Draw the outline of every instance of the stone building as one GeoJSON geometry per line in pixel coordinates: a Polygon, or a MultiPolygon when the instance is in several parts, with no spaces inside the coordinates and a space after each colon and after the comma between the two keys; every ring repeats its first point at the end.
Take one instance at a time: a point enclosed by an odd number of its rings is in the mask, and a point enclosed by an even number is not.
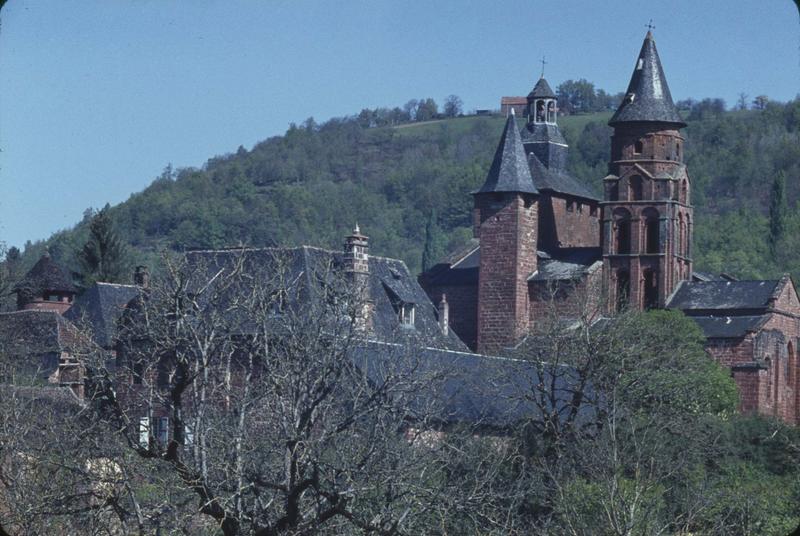
{"type": "Polygon", "coordinates": [[[707,337],[707,352],[728,367],[741,392],[741,410],[777,416],[789,422],[800,422],[800,393],[796,349],[800,332],[800,303],[789,275],[778,281],[740,281],[694,273],[691,248],[694,217],[691,201],[691,181],[684,160],[684,123],[674,105],[651,31],[647,33],[638,56],[624,99],[608,124],[613,128],[608,176],[597,182],[602,198],[595,195],[565,171],[568,147],[558,127],[556,97],[546,80],[540,79],[526,99],[523,113],[508,99],[506,125],[483,186],[473,194],[473,241],[418,277],[434,304],[445,299],[449,305],[449,325],[470,348],[480,353],[501,354],[508,352],[536,328],[537,320],[555,309],[564,321],[594,319],[628,309],[670,308],[680,310],[695,321],[707,337]],[[521,115],[527,120],[521,129],[514,116],[521,115]]]}

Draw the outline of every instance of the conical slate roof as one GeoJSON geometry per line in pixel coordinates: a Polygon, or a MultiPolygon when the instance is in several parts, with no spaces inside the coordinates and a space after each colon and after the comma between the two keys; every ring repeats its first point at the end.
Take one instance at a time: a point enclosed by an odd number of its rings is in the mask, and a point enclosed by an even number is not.
{"type": "Polygon", "coordinates": [[[69,274],[51,259],[49,253],[45,253],[20,282],[14,288],[14,292],[24,292],[32,296],[40,294],[46,291],[74,293],[78,292],[69,274]]]}
{"type": "Polygon", "coordinates": [[[485,182],[481,188],[473,193],[506,192],[516,192],[537,194],[538,192],[533,182],[519,131],[513,112],[508,117],[503,133],[485,182]]]}
{"type": "Polygon", "coordinates": [[[533,89],[530,93],[528,97],[531,98],[556,98],[556,96],[546,80],[542,76],[536,84],[533,89]]]}
{"type": "Polygon", "coordinates": [[[629,85],[622,103],[609,122],[611,126],[627,122],[660,122],[673,123],[685,126],[673,102],[656,48],[652,33],[648,31],[643,44],[629,85]]]}

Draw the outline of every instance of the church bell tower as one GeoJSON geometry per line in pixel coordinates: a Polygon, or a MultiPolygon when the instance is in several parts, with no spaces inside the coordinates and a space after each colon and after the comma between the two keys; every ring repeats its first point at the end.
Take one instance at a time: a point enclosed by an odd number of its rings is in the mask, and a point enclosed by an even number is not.
{"type": "Polygon", "coordinates": [[[484,353],[500,352],[528,333],[530,320],[530,304],[528,279],[537,269],[537,205],[538,191],[533,182],[519,131],[512,111],[507,120],[503,134],[483,186],[474,193],[474,234],[480,241],[477,330],[477,351],[484,353]]]}
{"type": "Polygon", "coordinates": [[[609,174],[604,180],[604,200],[602,204],[602,245],[605,280],[611,310],[630,308],[640,310],[663,307],[667,299],[681,280],[690,280],[692,271],[691,248],[693,214],[690,198],[690,182],[683,159],[684,138],[679,130],[686,126],[673,103],[651,31],[647,32],[628,87],[622,102],[608,124],[613,128],[609,174]]]}

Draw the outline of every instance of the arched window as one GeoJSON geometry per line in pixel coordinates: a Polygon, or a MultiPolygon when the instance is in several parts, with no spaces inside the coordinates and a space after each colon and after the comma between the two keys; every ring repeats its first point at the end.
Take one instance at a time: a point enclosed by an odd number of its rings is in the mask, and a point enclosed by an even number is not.
{"type": "Polygon", "coordinates": [[[681,149],[680,142],[677,142],[676,145],[676,160],[680,161],[681,157],[681,149]]]}
{"type": "Polygon", "coordinates": [[[545,109],[543,100],[537,100],[535,105],[536,107],[536,122],[545,122],[545,109]]]}
{"type": "Polygon", "coordinates": [[[649,207],[642,212],[644,224],[645,252],[649,254],[658,253],[660,252],[660,222],[658,210],[649,207]]]}
{"type": "Polygon", "coordinates": [[[691,245],[692,229],[691,216],[687,214],[686,217],[686,230],[684,240],[684,256],[689,257],[691,256],[691,245]]]}
{"type": "Polygon", "coordinates": [[[678,217],[678,232],[676,248],[676,253],[679,255],[683,255],[685,250],[685,223],[684,218],[682,212],[678,217]]]}
{"type": "Polygon", "coordinates": [[[618,254],[631,254],[631,216],[628,210],[622,208],[618,208],[613,212],[614,228],[614,252],[618,254]]]}
{"type": "Polygon", "coordinates": [[[643,287],[644,307],[646,310],[658,307],[658,271],[649,269],[644,272],[643,282],[642,280],[643,287]]]}
{"type": "Polygon", "coordinates": [[[643,180],[641,176],[637,175],[631,177],[630,182],[630,194],[629,199],[637,201],[643,199],[643,180]]]}
{"type": "Polygon", "coordinates": [[[688,201],[688,185],[686,179],[681,180],[680,190],[680,194],[679,201],[682,203],[686,204],[688,201]]]}
{"type": "Polygon", "coordinates": [[[630,292],[630,276],[628,270],[621,269],[616,272],[616,310],[619,312],[623,311],[628,307],[630,292]]]}
{"type": "Polygon", "coordinates": [[[553,101],[549,101],[547,107],[547,121],[550,123],[555,123],[556,121],[556,115],[555,102],[553,101]]]}
{"type": "Polygon", "coordinates": [[[642,154],[643,150],[643,143],[641,140],[637,140],[634,144],[634,154],[642,154]]]}

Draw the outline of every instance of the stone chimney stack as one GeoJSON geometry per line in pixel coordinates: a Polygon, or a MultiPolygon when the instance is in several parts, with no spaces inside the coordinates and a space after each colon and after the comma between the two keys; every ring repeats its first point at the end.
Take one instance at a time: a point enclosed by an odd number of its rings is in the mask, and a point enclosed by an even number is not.
{"type": "Polygon", "coordinates": [[[148,268],[146,266],[140,265],[135,268],[134,277],[134,284],[144,289],[149,288],[150,276],[148,268]]]}
{"type": "Polygon", "coordinates": [[[438,307],[439,315],[439,324],[443,335],[447,336],[449,332],[449,305],[446,299],[446,295],[443,293],[438,307]]]}
{"type": "Polygon", "coordinates": [[[369,272],[368,237],[361,233],[357,223],[352,234],[346,237],[344,247],[344,254],[343,259],[345,276],[352,287],[352,291],[359,308],[356,317],[356,328],[362,331],[370,331],[373,305],[370,299],[369,284],[369,272]]]}
{"type": "Polygon", "coordinates": [[[344,248],[344,253],[345,271],[350,273],[359,274],[369,274],[368,237],[361,233],[357,223],[352,234],[346,237],[344,248]]]}

